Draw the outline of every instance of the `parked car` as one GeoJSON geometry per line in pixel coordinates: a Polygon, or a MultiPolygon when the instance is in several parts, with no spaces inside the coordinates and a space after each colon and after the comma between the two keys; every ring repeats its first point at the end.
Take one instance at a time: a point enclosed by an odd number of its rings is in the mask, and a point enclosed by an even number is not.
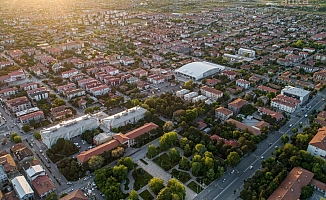
{"type": "Polygon", "coordinates": [[[67,182],[67,185],[72,185],[72,183],[71,182],[67,182]]]}
{"type": "Polygon", "coordinates": [[[223,182],[226,182],[226,179],[224,177],[223,182]]]}
{"type": "Polygon", "coordinates": [[[253,168],[252,164],[249,168],[250,170],[253,169],[253,168]]]}

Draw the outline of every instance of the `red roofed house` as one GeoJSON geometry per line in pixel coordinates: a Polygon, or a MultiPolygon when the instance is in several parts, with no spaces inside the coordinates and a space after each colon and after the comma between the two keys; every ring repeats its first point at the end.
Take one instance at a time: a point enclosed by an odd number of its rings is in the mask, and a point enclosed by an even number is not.
{"type": "Polygon", "coordinates": [[[237,74],[237,73],[231,70],[224,70],[226,71],[222,71],[221,75],[225,75],[229,78],[227,79],[234,80],[237,74]]]}
{"type": "Polygon", "coordinates": [[[85,196],[81,190],[79,189],[77,190],[76,190],[61,198],[59,199],[62,200],[88,200],[87,196],[86,198],[85,196]]]}
{"type": "Polygon", "coordinates": [[[310,183],[314,175],[315,174],[311,172],[300,167],[294,167],[284,180],[282,182],[276,190],[272,193],[268,199],[269,200],[295,200],[300,199],[301,191],[302,188],[310,183]]]}
{"type": "Polygon", "coordinates": [[[223,121],[227,120],[228,119],[233,115],[233,111],[230,110],[222,107],[218,107],[220,108],[216,108],[215,111],[215,117],[222,120],[223,121]]]}
{"type": "Polygon", "coordinates": [[[318,130],[317,134],[313,137],[309,143],[307,150],[310,153],[315,156],[318,156],[323,158],[324,160],[326,157],[326,126],[324,126],[318,130]]]}
{"type": "Polygon", "coordinates": [[[215,101],[216,101],[220,98],[223,97],[223,92],[220,91],[210,87],[206,86],[202,86],[200,89],[202,95],[203,95],[215,101]]]}
{"type": "Polygon", "coordinates": [[[326,111],[322,110],[317,116],[314,120],[315,122],[323,126],[326,126],[326,111]]]}
{"type": "Polygon", "coordinates": [[[240,122],[233,119],[228,119],[226,122],[230,123],[234,123],[238,129],[242,130],[243,132],[246,129],[251,132],[256,136],[260,135],[261,133],[261,132],[259,128],[250,126],[240,122]]]}
{"type": "Polygon", "coordinates": [[[38,88],[38,83],[36,82],[33,82],[29,83],[23,84],[19,87],[22,89],[26,91],[28,90],[32,90],[38,88]]]}
{"type": "Polygon", "coordinates": [[[24,115],[20,117],[19,118],[21,122],[21,123],[25,124],[30,122],[32,120],[37,121],[41,121],[39,120],[44,119],[44,115],[43,111],[36,111],[38,112],[29,113],[31,114],[24,115]]]}
{"type": "Polygon", "coordinates": [[[69,78],[70,76],[77,75],[78,74],[78,70],[74,69],[67,71],[61,73],[63,79],[64,78],[69,78]]]}
{"type": "Polygon", "coordinates": [[[269,115],[274,118],[275,118],[277,122],[278,122],[283,119],[284,115],[283,117],[283,114],[275,112],[275,111],[265,108],[261,107],[260,108],[259,106],[258,111],[262,116],[264,114],[269,115]]]}
{"type": "Polygon", "coordinates": [[[9,110],[13,112],[15,112],[25,110],[31,108],[31,103],[26,96],[22,96],[24,97],[19,97],[14,99],[8,100],[6,103],[6,105],[8,109],[9,110]]]}
{"type": "Polygon", "coordinates": [[[37,196],[41,198],[42,198],[55,191],[56,189],[55,185],[54,184],[47,175],[42,175],[44,176],[39,176],[35,179],[32,181],[32,185],[37,196]]]}
{"type": "Polygon", "coordinates": [[[0,91],[0,97],[9,96],[14,95],[18,93],[18,91],[17,87],[11,87],[13,88],[8,88],[1,90],[0,91]]]}
{"type": "Polygon", "coordinates": [[[233,101],[228,104],[228,109],[233,111],[234,115],[240,114],[239,113],[241,109],[244,105],[248,104],[248,101],[238,98],[239,99],[237,99],[233,101]]]}
{"type": "Polygon", "coordinates": [[[238,146],[238,143],[236,141],[232,140],[228,140],[221,137],[215,134],[211,136],[210,139],[212,140],[216,140],[217,142],[222,141],[225,143],[223,144],[228,144],[233,146],[236,147],[238,146]]]}

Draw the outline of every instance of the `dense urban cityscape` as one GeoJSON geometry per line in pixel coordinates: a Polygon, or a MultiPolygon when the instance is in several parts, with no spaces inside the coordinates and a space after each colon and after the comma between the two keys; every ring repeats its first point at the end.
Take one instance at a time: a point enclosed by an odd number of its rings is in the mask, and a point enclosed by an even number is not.
{"type": "Polygon", "coordinates": [[[139,200],[193,200],[267,200],[321,200],[326,198],[326,14],[326,2],[314,0],[286,0],[278,1],[176,0],[78,1],[40,0],[24,1],[0,0],[0,6],[0,171],[0,200],[96,200],[139,200]]]}

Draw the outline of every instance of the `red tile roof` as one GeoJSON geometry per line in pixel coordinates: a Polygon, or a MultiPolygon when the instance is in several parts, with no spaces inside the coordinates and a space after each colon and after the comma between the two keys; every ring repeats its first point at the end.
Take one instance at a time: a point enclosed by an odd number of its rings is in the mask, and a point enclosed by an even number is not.
{"type": "Polygon", "coordinates": [[[243,130],[247,129],[253,133],[255,136],[256,134],[256,136],[261,134],[261,131],[257,128],[252,127],[240,122],[233,119],[229,119],[225,122],[234,123],[235,123],[236,127],[241,130],[243,130]]]}
{"type": "Polygon", "coordinates": [[[247,101],[239,98],[233,101],[228,104],[229,105],[236,108],[239,108],[243,106],[249,102],[247,101]]]}
{"type": "Polygon", "coordinates": [[[309,145],[311,145],[323,150],[326,151],[326,126],[324,126],[318,130],[317,134],[313,137],[309,143],[309,145]]]}
{"type": "Polygon", "coordinates": [[[47,175],[42,175],[44,176],[39,176],[35,179],[32,181],[32,185],[35,190],[39,196],[46,193],[47,192],[53,191],[53,190],[55,187],[54,183],[51,181],[47,175]]]}
{"type": "Polygon", "coordinates": [[[236,147],[238,146],[238,143],[236,141],[232,140],[228,140],[221,137],[215,134],[211,136],[210,139],[213,140],[217,140],[217,142],[222,141],[224,141],[224,144],[228,144],[233,146],[236,147]]]}
{"type": "Polygon", "coordinates": [[[59,199],[62,200],[88,200],[88,198],[84,196],[83,192],[79,189],[77,190],[76,190],[61,198],[59,199]]]}

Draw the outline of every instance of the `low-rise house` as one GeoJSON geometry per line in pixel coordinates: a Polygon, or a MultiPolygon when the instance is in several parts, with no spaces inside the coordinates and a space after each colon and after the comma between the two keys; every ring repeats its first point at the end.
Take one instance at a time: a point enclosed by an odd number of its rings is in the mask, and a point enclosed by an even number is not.
{"type": "Polygon", "coordinates": [[[262,115],[264,114],[269,115],[277,120],[275,121],[277,122],[281,121],[284,117],[283,114],[275,112],[275,111],[262,107],[259,107],[258,110],[259,114],[262,115]]]}
{"type": "Polygon", "coordinates": [[[203,95],[215,101],[219,100],[218,99],[223,97],[223,92],[220,91],[210,87],[206,86],[202,86],[200,89],[202,95],[203,95]]]}
{"type": "Polygon", "coordinates": [[[247,130],[251,132],[256,136],[260,135],[261,133],[260,129],[254,126],[250,126],[248,125],[233,119],[229,119],[225,122],[230,123],[232,123],[236,125],[236,128],[243,131],[247,129],[247,130]]]}
{"type": "Polygon", "coordinates": [[[18,93],[18,88],[16,87],[11,87],[13,88],[8,88],[0,90],[0,97],[8,97],[12,95],[14,95],[18,93]]]}
{"type": "Polygon", "coordinates": [[[20,97],[6,101],[6,105],[9,111],[10,110],[12,112],[22,111],[28,109],[32,107],[31,103],[26,96],[22,96],[24,97],[20,97]]]}
{"type": "Polygon", "coordinates": [[[104,85],[99,85],[101,86],[94,87],[89,90],[90,92],[91,93],[95,96],[103,95],[107,94],[110,90],[110,88],[108,86],[104,85]]]}
{"type": "Polygon", "coordinates": [[[88,199],[80,189],[76,190],[61,198],[59,199],[62,200],[88,200],[88,199]]]}
{"type": "Polygon", "coordinates": [[[41,175],[43,176],[39,176],[32,181],[31,183],[33,188],[34,188],[35,194],[36,195],[40,198],[41,198],[45,197],[51,193],[56,191],[56,188],[54,184],[47,175],[41,175]]]}
{"type": "Polygon", "coordinates": [[[44,115],[43,111],[39,111],[31,113],[30,113],[19,117],[20,122],[24,124],[30,123],[32,120],[37,122],[42,120],[44,119],[44,115]]]}
{"type": "Polygon", "coordinates": [[[277,94],[277,90],[274,89],[263,85],[259,85],[257,88],[262,91],[267,92],[274,92],[272,93],[277,94]]]}
{"type": "Polygon", "coordinates": [[[281,94],[280,94],[271,100],[271,107],[274,107],[278,109],[289,113],[293,113],[299,105],[301,101],[294,98],[285,96],[281,94]]]}
{"type": "Polygon", "coordinates": [[[71,88],[69,90],[68,88],[65,92],[64,90],[64,93],[68,100],[69,100],[75,97],[83,96],[87,93],[84,92],[86,91],[80,88],[75,89],[71,88]]]}
{"type": "Polygon", "coordinates": [[[326,159],[326,126],[324,126],[318,130],[317,134],[313,137],[309,143],[307,150],[310,153],[315,156],[322,157],[320,158],[326,159]]]}
{"type": "Polygon", "coordinates": [[[53,120],[59,120],[65,118],[67,117],[65,116],[72,116],[72,111],[65,105],[61,105],[63,106],[54,107],[56,108],[51,108],[50,111],[52,113],[50,113],[53,120]]]}
{"type": "MultiPolygon", "coordinates": [[[[6,183],[8,180],[8,176],[6,172],[5,171],[4,167],[1,165],[0,166],[0,182],[2,183],[6,183]]],[[[0,199],[2,199],[1,196],[0,199]]]]}
{"type": "Polygon", "coordinates": [[[213,134],[210,138],[213,142],[215,139],[217,143],[218,142],[223,141],[224,144],[230,145],[234,147],[237,147],[238,145],[238,143],[236,141],[232,140],[228,140],[219,136],[219,135],[214,134],[214,136],[213,134]]]}
{"type": "Polygon", "coordinates": [[[62,78],[69,78],[71,76],[77,75],[78,74],[78,70],[74,69],[67,71],[61,73],[62,78]]]}
{"type": "Polygon", "coordinates": [[[219,119],[221,119],[221,121],[225,121],[230,118],[233,114],[233,111],[230,110],[222,107],[218,107],[220,108],[216,108],[215,111],[215,117],[219,119]]]}
{"type": "Polygon", "coordinates": [[[18,171],[17,168],[16,164],[13,158],[6,150],[2,150],[0,153],[0,165],[2,165],[3,166],[6,173],[7,173],[8,177],[14,176],[17,172],[18,171]]]}
{"type": "Polygon", "coordinates": [[[30,97],[32,100],[39,101],[43,99],[47,99],[49,96],[49,90],[48,90],[44,87],[40,88],[38,88],[33,90],[29,90],[27,93],[29,98],[30,97]]]}
{"type": "Polygon", "coordinates": [[[326,81],[326,70],[320,70],[322,71],[315,72],[313,76],[314,80],[317,81],[326,81]]]}
{"type": "Polygon", "coordinates": [[[26,174],[27,178],[30,182],[36,179],[37,177],[46,175],[45,171],[41,165],[36,165],[32,166],[24,172],[26,172],[26,174]]]}
{"type": "Polygon", "coordinates": [[[323,126],[326,126],[326,111],[322,110],[317,116],[314,120],[315,122],[323,126]]]}
{"type": "Polygon", "coordinates": [[[26,91],[28,90],[32,90],[38,88],[38,82],[30,82],[32,83],[28,83],[20,85],[20,88],[26,91]]]}
{"type": "Polygon", "coordinates": [[[18,196],[17,196],[19,200],[28,200],[33,199],[34,193],[34,192],[27,181],[24,176],[18,176],[11,180],[13,187],[15,191],[18,196]]]}
{"type": "Polygon", "coordinates": [[[238,86],[245,89],[249,89],[250,87],[250,82],[243,79],[239,79],[237,80],[236,81],[236,86],[238,86]]]}
{"type": "Polygon", "coordinates": [[[239,98],[233,101],[228,104],[228,109],[233,111],[234,116],[235,115],[239,114],[240,111],[243,106],[248,104],[248,101],[247,101],[239,98]]]}
{"type": "Polygon", "coordinates": [[[18,144],[14,144],[10,149],[10,150],[17,161],[22,162],[23,162],[32,158],[33,158],[34,155],[32,151],[28,148],[26,146],[24,143],[16,143],[18,144]]]}
{"type": "Polygon", "coordinates": [[[76,84],[74,83],[68,83],[68,84],[60,86],[59,86],[56,88],[59,93],[63,93],[66,89],[71,88],[77,89],[76,88],[76,84]]]}

